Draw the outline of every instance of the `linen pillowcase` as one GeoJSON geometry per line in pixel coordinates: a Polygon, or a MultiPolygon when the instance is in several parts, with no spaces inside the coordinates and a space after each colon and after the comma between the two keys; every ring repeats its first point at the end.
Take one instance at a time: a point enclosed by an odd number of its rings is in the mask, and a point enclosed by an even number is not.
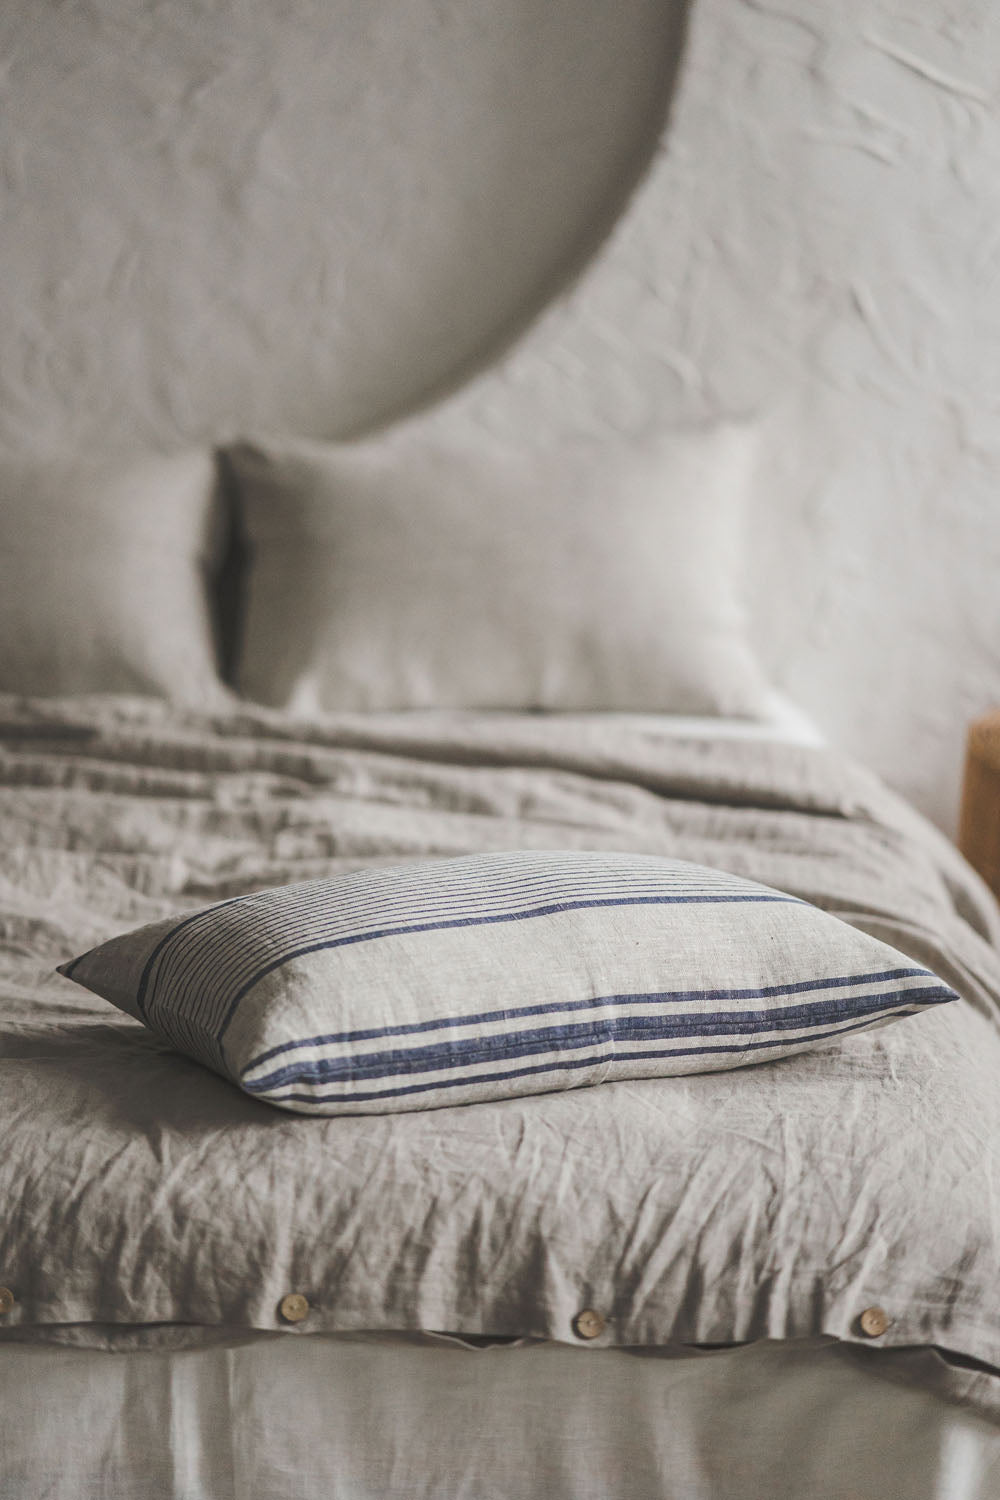
{"type": "Polygon", "coordinates": [[[490,1100],[602,1082],[721,1070],[786,1056],[958,997],[939,979],[895,950],[801,900],[739,877],[673,859],[626,854],[521,852],[422,862],[264,891],[151,925],[109,941],[59,970],[137,1018],[173,1045],[261,1099],[293,1111],[316,1114],[380,1113],[490,1100]]]}
{"type": "Polygon", "coordinates": [[[407,428],[356,444],[239,444],[226,451],[252,552],[237,686],[256,701],[297,711],[437,708],[631,710],[756,717],[763,709],[766,685],[748,644],[738,595],[741,526],[754,449],[754,433],[743,425],[672,430],[621,442],[577,441],[544,453],[523,451],[488,438],[444,443],[407,428]]]}
{"type": "Polygon", "coordinates": [[[46,695],[110,692],[159,694],[189,705],[212,707],[232,701],[217,672],[207,577],[218,561],[223,536],[216,504],[215,464],[209,452],[189,452],[174,456],[151,456],[114,469],[92,465],[0,468],[0,692],[46,695]]]}

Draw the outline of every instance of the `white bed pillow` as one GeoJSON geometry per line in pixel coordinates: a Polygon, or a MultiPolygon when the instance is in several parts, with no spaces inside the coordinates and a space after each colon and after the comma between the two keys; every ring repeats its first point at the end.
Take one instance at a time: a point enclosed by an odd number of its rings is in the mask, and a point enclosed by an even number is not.
{"type": "Polygon", "coordinates": [[[641,711],[754,716],[763,710],[766,685],[748,644],[738,597],[742,520],[754,449],[753,431],[739,424],[673,430],[616,442],[577,441],[539,453],[491,441],[436,443],[410,427],[355,444],[238,444],[227,451],[252,553],[237,686],[256,701],[301,712],[431,707],[641,711]]]}
{"type": "Polygon", "coordinates": [[[218,676],[208,591],[208,574],[215,565],[221,542],[213,458],[209,452],[186,452],[180,455],[147,457],[117,466],[0,466],[0,692],[46,695],[111,692],[159,694],[188,705],[214,707],[232,698],[218,676]]]}
{"type": "Polygon", "coordinates": [[[128,932],[62,966],[59,971],[136,1017],[176,1047],[270,1104],[310,1114],[380,1113],[487,1101],[590,1084],[730,1069],[786,1056],[958,997],[935,975],[890,947],[800,899],[743,878],[674,859],[638,854],[524,851],[413,863],[263,891],[128,932]]]}

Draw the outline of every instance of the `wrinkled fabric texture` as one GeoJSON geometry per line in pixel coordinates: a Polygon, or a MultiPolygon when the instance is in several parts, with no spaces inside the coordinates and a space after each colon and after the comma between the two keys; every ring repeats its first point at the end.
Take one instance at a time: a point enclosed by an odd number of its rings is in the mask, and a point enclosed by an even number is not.
{"type": "Polygon", "coordinates": [[[573,1342],[576,1313],[594,1307],[606,1320],[595,1346],[722,1343],[829,1336],[863,1343],[859,1313],[878,1304],[892,1319],[880,1347],[930,1345],[1000,1367],[997,1163],[1000,1117],[996,906],[947,843],[864,772],[827,751],[751,742],[678,741],[623,724],[484,714],[351,716],[298,722],[260,710],[207,719],[134,699],[0,704],[0,899],[3,915],[0,1159],[0,1277],[17,1297],[3,1335],[117,1347],[284,1326],[278,1304],[292,1290],[308,1298],[308,1314],[288,1335],[378,1328],[530,1336],[573,1342]],[[53,965],[135,923],[261,886],[420,856],[525,847],[647,850],[671,854],[757,879],[815,902],[932,968],[965,997],[962,1002],[802,1057],[733,1073],[647,1081],[396,1117],[294,1120],[248,1098],[52,972],[53,965]]]}
{"type": "Polygon", "coordinates": [[[859,1500],[994,1500],[1000,1486],[1000,1430],[936,1397],[937,1356],[765,1342],[738,1349],[706,1352],[604,1350],[596,1354],[553,1344],[471,1350],[425,1335],[320,1336],[293,1340],[263,1333],[222,1347],[111,1358],[93,1351],[7,1346],[0,1361],[0,1401],[4,1410],[3,1490],[22,1500],[163,1500],[298,1500],[344,1496],[348,1500],[611,1500],[859,1500]],[[917,1364],[924,1388],[899,1383],[899,1367],[917,1364]]]}

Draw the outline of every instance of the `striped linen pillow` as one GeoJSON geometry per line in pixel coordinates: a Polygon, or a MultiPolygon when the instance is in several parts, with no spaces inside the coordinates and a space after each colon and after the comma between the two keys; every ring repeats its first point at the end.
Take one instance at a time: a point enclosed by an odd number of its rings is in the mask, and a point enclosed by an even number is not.
{"type": "Polygon", "coordinates": [[[269,1103],[306,1114],[379,1113],[475,1102],[612,1081],[734,1068],[782,1057],[958,997],[933,974],[894,950],[802,900],[748,880],[683,861],[646,855],[575,852],[514,852],[421,862],[266,890],[150,925],[115,938],[61,967],[60,972],[114,1003],[179,1049],[269,1103]]]}

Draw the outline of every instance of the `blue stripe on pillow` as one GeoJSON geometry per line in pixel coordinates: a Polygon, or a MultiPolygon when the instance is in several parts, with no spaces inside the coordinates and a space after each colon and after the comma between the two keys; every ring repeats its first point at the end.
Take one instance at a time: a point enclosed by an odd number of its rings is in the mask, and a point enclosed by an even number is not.
{"type": "Polygon", "coordinates": [[[937,977],[923,967],[906,967],[862,975],[846,975],[752,988],[730,988],[710,990],[656,991],[645,994],[630,993],[607,995],[572,1001],[553,1002],[440,1018],[394,1026],[335,1033],[290,1041],[269,1049],[247,1064],[243,1071],[246,1075],[274,1057],[294,1049],[324,1045],[345,1044],[385,1037],[410,1035],[431,1030],[491,1023],[518,1017],[568,1012],[600,1006],[620,1006],[629,1004],[688,1003],[765,999],[787,994],[800,994],[827,989],[875,984],[907,978],[925,978],[937,981],[937,977]]]}
{"type": "MultiPolygon", "coordinates": [[[[204,976],[217,971],[232,958],[231,945],[247,947],[247,929],[259,929],[262,917],[277,920],[286,945],[296,934],[326,932],[341,926],[356,932],[364,923],[363,914],[384,929],[386,914],[400,909],[426,920],[444,916],[439,904],[460,899],[470,918],[501,902],[530,898],[525,891],[578,890],[583,882],[597,889],[686,888],[691,901],[702,891],[732,892],[737,899],[746,899],[747,883],[725,873],[676,863],[673,867],[653,858],[625,862],[618,856],[572,861],[533,860],[522,856],[484,857],[470,861],[441,861],[429,866],[403,866],[389,871],[359,872],[333,887],[326,880],[270,890],[227,901],[186,917],[163,936],[149,956],[138,986],[137,1009],[144,1018],[156,992],[170,986],[174,1003],[184,1004],[204,976]],[[475,890],[470,893],[468,880],[454,882],[454,864],[475,863],[475,890]],[[402,899],[386,895],[401,889],[402,899]],[[174,980],[178,965],[183,969],[179,980],[174,980]],[[234,907],[231,923],[224,913],[234,907]],[[200,922],[202,932],[190,930],[200,922]]],[[[203,989],[201,1003],[193,999],[190,1015],[205,1024],[204,1010],[212,991],[203,989]]],[[[230,963],[226,973],[230,990],[247,974],[230,963]]],[[[769,893],[769,899],[796,900],[780,893],[769,893]]],[[[296,957],[320,947],[304,945],[296,957]]]]}
{"type": "MultiPolygon", "coordinates": [[[[137,1005],[143,1018],[149,1019],[160,992],[169,992],[171,1010],[184,1009],[188,991],[199,988],[202,993],[187,1006],[189,1017],[221,1043],[242,999],[256,984],[279,967],[311,953],[390,937],[545,917],[578,910],[649,905],[731,903],[767,903],[802,904],[797,898],[729,879],[730,890],[700,890],[700,879],[692,882],[695,888],[679,893],[639,896],[595,897],[588,899],[555,901],[518,911],[482,912],[482,902],[458,916],[319,937],[310,943],[284,946],[267,964],[251,970],[234,995],[231,988],[242,976],[240,968],[227,962],[233,950],[246,945],[246,929],[260,921],[249,897],[240,908],[236,930],[210,931],[206,952],[190,952],[181,940],[194,921],[216,913],[218,908],[186,918],[162,938],[148,958],[137,991],[137,1005]],[[204,975],[224,973],[225,991],[201,982],[204,975]]],[[[291,927],[293,935],[316,927],[323,932],[324,909],[314,923],[302,918],[291,927]]],[[[288,944],[288,923],[280,923],[281,942],[288,944]]],[[[579,890],[580,881],[567,879],[566,883],[579,890]]],[[[677,885],[677,880],[659,883],[677,885]]]]}
{"type": "MultiPolygon", "coordinates": [[[[324,1103],[357,1104],[391,1099],[448,1088],[496,1083],[553,1072],[577,1070],[594,1065],[595,1059],[562,1059],[548,1063],[477,1076],[473,1079],[463,1078],[401,1086],[392,1090],[356,1091],[349,1094],[290,1094],[280,1096],[280,1103],[320,1104],[324,1103]]],[[[678,1057],[699,1057],[717,1054],[738,1054],[771,1048],[795,1046],[782,1039],[768,1039],[737,1044],[677,1049],[659,1049],[634,1053],[614,1061],[662,1061],[678,1057]]],[[[810,1047],[820,1041],[839,1038],[852,1031],[869,1028],[874,1024],[870,1017],[852,1024],[826,1031],[811,1033],[802,1039],[802,1048],[810,1047]]],[[[887,1010],[887,1016],[897,1013],[887,1010]]]]}
{"type": "MultiPolygon", "coordinates": [[[[366,903],[371,912],[365,923],[358,920],[355,910],[343,915],[339,906],[301,904],[294,919],[279,911],[271,915],[280,921],[280,939],[285,951],[296,950],[296,939],[308,936],[312,942],[300,946],[298,952],[318,951],[318,940],[347,936],[356,941],[451,925],[471,925],[497,913],[497,903],[502,899],[504,916],[548,914],[532,910],[510,910],[517,892],[508,892],[482,900],[470,911],[467,900],[457,914],[451,907],[427,906],[417,914],[413,912],[414,902],[366,903]],[[415,917],[410,923],[387,921],[397,912],[415,917]]],[[[183,1001],[203,978],[224,968],[231,989],[252,976],[257,955],[247,945],[248,927],[259,937],[261,916],[255,905],[236,913],[236,921],[206,924],[206,931],[192,935],[185,921],[175,931],[187,930],[185,941],[164,952],[155,975],[155,989],[174,984],[175,999],[183,1001]],[[241,965],[238,954],[249,951],[247,958],[241,965]]],[[[629,893],[650,891],[654,884],[676,886],[681,882],[624,882],[591,881],[592,886],[610,899],[629,893]]],[[[702,882],[687,882],[682,900],[749,899],[730,884],[719,891],[701,889],[702,882]]],[[[558,901],[553,902],[550,910],[569,909],[564,896],[565,880],[558,901]]],[[[779,893],[769,893],[768,899],[794,900],[779,893]]],[[[540,891],[551,890],[549,882],[541,884],[540,891]]],[[[531,901],[534,896],[525,894],[517,899],[531,901]]],[[[168,934],[160,948],[169,943],[172,934],[168,934]]]]}
{"type": "Polygon", "coordinates": [[[601,1044],[611,1049],[610,1056],[592,1061],[615,1061],[615,1042],[751,1034],[766,1031],[804,1030],[806,1040],[818,1028],[858,1017],[872,1017],[877,1013],[951,1001],[952,992],[939,985],[899,991],[885,991],[869,996],[763,1010],[602,1019],[593,1022],[492,1035],[416,1048],[353,1055],[347,1058],[303,1060],[250,1082],[244,1069],[240,1081],[252,1093],[267,1093],[291,1082],[335,1083],[469,1067],[494,1057],[514,1059],[543,1053],[566,1051],[601,1044]]]}

